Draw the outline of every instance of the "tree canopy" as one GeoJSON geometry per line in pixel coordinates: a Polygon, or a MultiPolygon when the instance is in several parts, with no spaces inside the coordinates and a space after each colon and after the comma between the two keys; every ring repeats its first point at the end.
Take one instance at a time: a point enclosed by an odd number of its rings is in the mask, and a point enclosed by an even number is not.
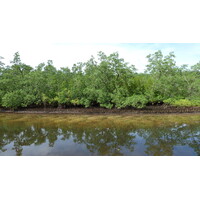
{"type": "Polygon", "coordinates": [[[0,57],[0,107],[15,109],[25,107],[58,107],[63,108],[75,106],[90,107],[94,106],[108,108],[125,108],[127,107],[142,108],[148,105],[161,104],[165,103],[176,106],[200,106],[200,62],[193,66],[184,65],[180,66],[176,66],[175,54],[172,52],[165,56],[160,50],[147,56],[148,64],[144,73],[137,73],[135,66],[128,63],[115,52],[107,56],[104,52],[98,52],[96,60],[93,56],[86,62],[81,62],[74,64],[71,68],[67,67],[59,69],[54,65],[52,60],[48,60],[47,63],[42,63],[35,67],[32,67],[22,62],[20,56],[19,51],[15,53],[10,65],[5,65],[2,61],[3,57],[0,57]]]}

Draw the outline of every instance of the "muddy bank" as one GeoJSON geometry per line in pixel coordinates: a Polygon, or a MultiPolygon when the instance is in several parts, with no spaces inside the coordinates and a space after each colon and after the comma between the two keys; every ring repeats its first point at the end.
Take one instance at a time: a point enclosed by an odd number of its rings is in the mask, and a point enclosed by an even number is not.
{"type": "Polygon", "coordinates": [[[200,113],[200,107],[176,107],[163,105],[161,106],[148,106],[145,108],[141,109],[129,108],[123,109],[119,109],[113,108],[115,109],[96,108],[68,108],[64,109],[54,108],[48,108],[44,109],[40,108],[26,108],[20,109],[13,111],[0,108],[0,112],[3,113],[25,113],[32,114],[30,113],[47,114],[45,113],[54,114],[158,114],[177,113],[200,113]]]}

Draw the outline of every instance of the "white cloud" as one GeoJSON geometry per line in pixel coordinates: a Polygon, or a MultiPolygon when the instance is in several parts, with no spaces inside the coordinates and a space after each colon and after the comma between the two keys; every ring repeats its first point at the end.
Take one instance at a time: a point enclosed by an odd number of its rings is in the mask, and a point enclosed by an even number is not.
{"type": "Polygon", "coordinates": [[[146,56],[149,54],[161,49],[164,55],[166,55],[173,50],[177,56],[176,59],[177,65],[188,64],[192,65],[196,63],[200,60],[198,55],[196,51],[198,50],[197,46],[187,45],[180,49],[180,44],[173,44],[170,48],[170,44],[129,44],[101,43],[103,44],[97,43],[41,43],[40,45],[31,43],[24,43],[20,45],[15,44],[1,45],[0,48],[0,52],[3,52],[0,55],[4,57],[7,65],[12,58],[15,52],[19,51],[23,62],[32,66],[37,66],[40,62],[45,62],[50,59],[54,61],[54,65],[58,68],[63,67],[72,67],[74,63],[80,62],[84,62],[88,60],[92,56],[90,55],[96,56],[98,51],[102,51],[108,54],[115,52],[119,52],[120,57],[125,59],[125,61],[131,64],[135,65],[139,72],[144,71],[147,61],[146,56]],[[188,46],[189,48],[185,48],[188,46]]]}
{"type": "Polygon", "coordinates": [[[11,48],[6,48],[0,47],[0,51],[3,52],[2,56],[4,57],[7,64],[9,64],[9,61],[13,58],[13,54],[17,51],[20,53],[22,61],[33,66],[35,66],[42,62],[46,62],[49,58],[54,61],[55,66],[60,67],[66,67],[66,66],[70,67],[74,64],[78,62],[84,62],[88,60],[92,56],[90,55],[96,56],[98,51],[102,51],[106,53],[106,54],[110,54],[114,52],[119,52],[120,57],[124,58],[126,62],[129,62],[130,64],[134,64],[139,71],[143,70],[146,64],[146,60],[145,56],[149,53],[147,50],[133,49],[126,48],[116,44],[49,44],[44,44],[39,46],[31,44],[21,45],[20,46],[16,45],[11,46],[11,48]]]}
{"type": "MultiPolygon", "coordinates": [[[[181,24],[179,24],[178,29],[181,33],[175,30],[178,22],[170,23],[170,30],[166,29],[167,25],[164,23],[168,18],[172,19],[176,9],[171,10],[170,16],[165,14],[163,10],[158,12],[165,15],[158,18],[157,13],[158,9],[148,9],[152,2],[147,1],[144,8],[144,2],[140,1],[135,7],[132,1],[98,1],[86,0],[82,1],[78,0],[69,1],[65,0],[17,0],[1,0],[0,4],[1,8],[0,17],[1,21],[0,26],[0,56],[4,57],[7,65],[12,58],[14,53],[19,51],[22,59],[25,63],[35,66],[42,62],[46,62],[48,59],[52,59],[57,67],[70,66],[76,62],[88,60],[91,55],[95,55],[99,51],[103,51],[106,53],[111,53],[117,51],[128,62],[135,65],[141,72],[147,63],[146,56],[163,46],[158,44],[147,45],[143,44],[130,47],[123,45],[116,44],[116,42],[145,42],[154,41],[158,42],[173,41],[176,39],[186,38],[185,35],[188,35],[188,30],[185,30],[185,23],[183,27],[185,31],[182,31],[181,24]],[[143,15],[138,8],[142,8],[146,15],[143,15]],[[77,44],[68,44],[76,41],[77,44]],[[166,34],[162,34],[162,29],[166,34]],[[86,41],[86,45],[81,43],[86,41]],[[109,41],[111,44],[104,43],[109,41]],[[94,43],[99,41],[99,44],[94,43]]],[[[190,58],[178,56],[177,60],[191,63],[193,59],[192,54],[190,58]]],[[[169,46],[162,49],[164,53],[175,49],[169,46]]],[[[193,23],[196,25],[195,20],[191,20],[190,24],[193,23]]],[[[172,8],[169,2],[166,7],[172,8]]],[[[197,34],[199,39],[198,31],[192,33],[197,34]]],[[[188,36],[191,40],[194,36],[188,36]]],[[[189,9],[187,5],[184,9],[189,9]]],[[[191,13],[196,15],[197,12],[191,13]]],[[[196,54],[196,59],[199,57],[196,54]]]]}

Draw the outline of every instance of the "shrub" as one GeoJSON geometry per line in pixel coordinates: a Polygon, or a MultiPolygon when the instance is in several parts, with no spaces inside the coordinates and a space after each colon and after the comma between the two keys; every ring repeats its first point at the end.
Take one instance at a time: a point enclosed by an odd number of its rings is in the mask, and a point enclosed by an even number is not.
{"type": "Polygon", "coordinates": [[[137,108],[141,108],[145,107],[148,102],[147,98],[143,95],[132,95],[134,96],[128,97],[126,98],[124,103],[123,106],[124,107],[125,107],[129,106],[137,108]]]}
{"type": "Polygon", "coordinates": [[[4,95],[2,99],[2,106],[6,107],[7,108],[17,109],[19,107],[27,107],[27,106],[32,104],[35,100],[35,96],[33,95],[28,94],[24,91],[20,90],[15,90],[17,91],[10,92],[4,95]]]}
{"type": "Polygon", "coordinates": [[[175,106],[184,106],[188,107],[193,106],[200,106],[200,100],[196,99],[191,100],[187,99],[180,99],[178,100],[170,98],[171,99],[164,100],[164,104],[165,103],[175,106]]]}
{"type": "Polygon", "coordinates": [[[10,92],[5,94],[2,99],[2,106],[8,108],[16,109],[16,108],[20,107],[23,101],[23,97],[21,93],[21,91],[13,91],[15,92],[10,92]]]}
{"type": "Polygon", "coordinates": [[[176,99],[172,98],[170,98],[163,101],[165,104],[173,105],[175,103],[176,99]]]}

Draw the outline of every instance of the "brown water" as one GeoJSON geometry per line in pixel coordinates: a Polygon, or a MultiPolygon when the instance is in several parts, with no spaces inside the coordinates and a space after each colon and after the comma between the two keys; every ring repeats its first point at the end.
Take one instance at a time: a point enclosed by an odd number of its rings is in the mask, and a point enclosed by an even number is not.
{"type": "Polygon", "coordinates": [[[12,114],[0,114],[0,155],[24,155],[45,156],[49,155],[58,156],[78,156],[101,155],[118,155],[135,156],[158,155],[167,156],[176,155],[191,156],[200,155],[200,114],[190,115],[192,114],[170,115],[84,115],[62,115],[12,114]]]}

